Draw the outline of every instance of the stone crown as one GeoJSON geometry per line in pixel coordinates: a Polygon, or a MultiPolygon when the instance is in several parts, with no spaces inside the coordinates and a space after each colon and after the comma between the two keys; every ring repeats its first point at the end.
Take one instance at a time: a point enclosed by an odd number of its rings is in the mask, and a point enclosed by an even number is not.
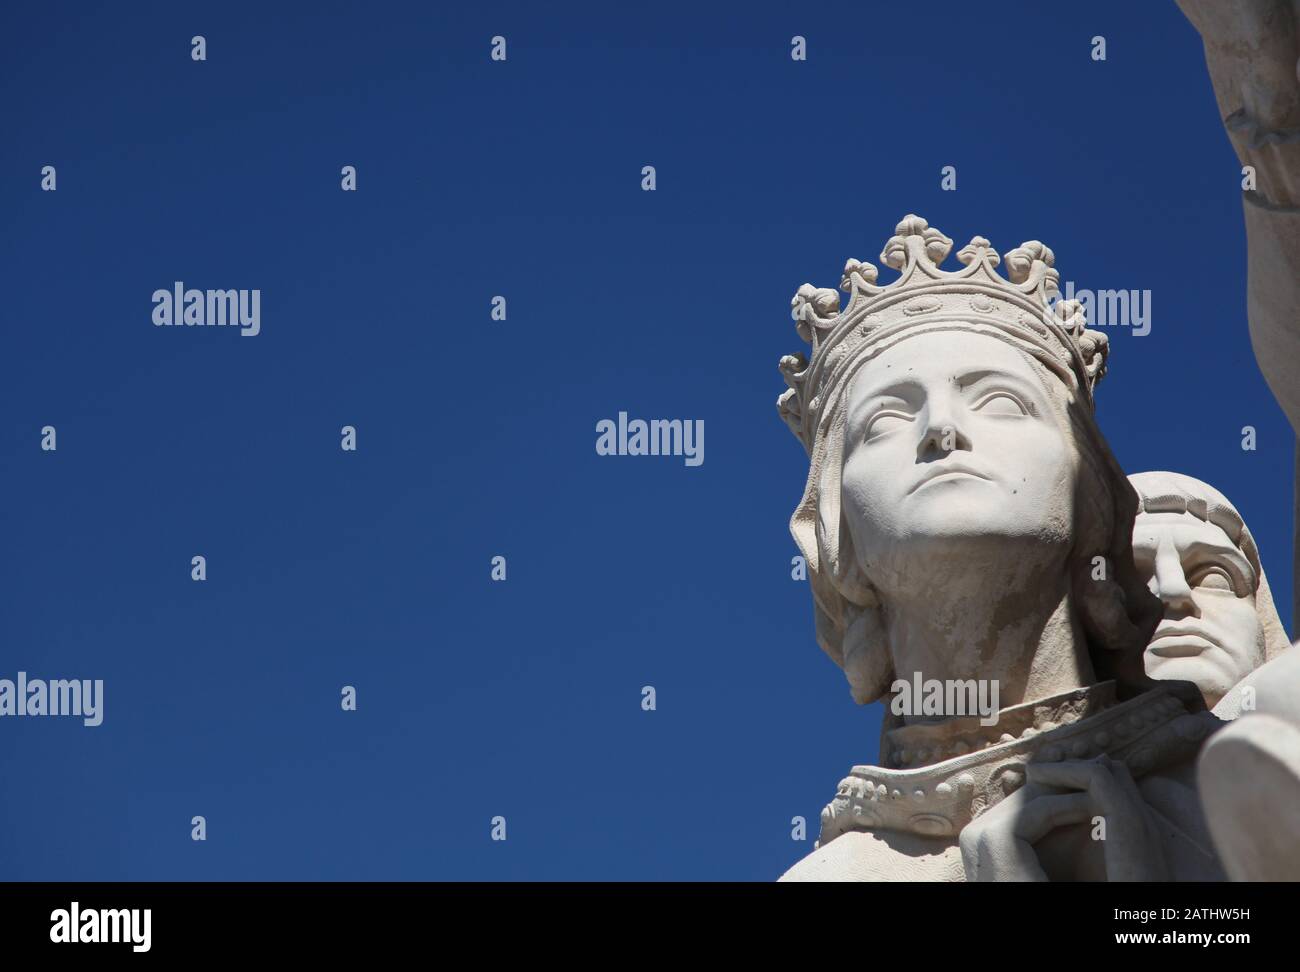
{"type": "Polygon", "coordinates": [[[1094,388],[1104,375],[1108,343],[1105,334],[1087,329],[1084,312],[1078,300],[1053,301],[1059,291],[1053,251],[1038,240],[1028,241],[1000,257],[986,238],[976,236],[956,254],[964,269],[948,271],[941,268],[954,242],[919,216],[907,215],[899,224],[879,257],[884,264],[901,272],[894,282],[877,286],[877,267],[849,258],[839,288],[851,296],[842,310],[838,292],[804,283],[790,301],[799,336],[811,345],[811,360],[802,353],[783,357],[779,365],[789,389],[778,398],[778,411],[796,435],[811,452],[827,390],[835,386],[855,353],[866,346],[902,336],[921,325],[946,322],[978,329],[991,326],[1042,353],[1064,374],[1070,374],[1090,407],[1094,388]],[[995,270],[1005,259],[1007,278],[995,270]]]}

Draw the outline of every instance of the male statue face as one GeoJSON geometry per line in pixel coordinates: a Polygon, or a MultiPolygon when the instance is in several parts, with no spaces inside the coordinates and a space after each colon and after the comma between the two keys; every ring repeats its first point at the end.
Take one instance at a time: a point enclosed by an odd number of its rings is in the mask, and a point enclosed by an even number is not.
{"type": "Polygon", "coordinates": [[[1071,541],[1075,452],[1061,427],[1046,388],[1028,357],[1002,340],[964,331],[936,331],[911,337],[885,351],[860,372],[850,390],[847,405],[842,493],[847,522],[860,559],[870,567],[873,580],[885,587],[908,583],[907,573],[917,566],[916,553],[929,557],[955,553],[958,544],[972,540],[990,556],[1019,556],[1025,545],[1007,546],[1006,538],[1025,538],[1031,547],[1057,551],[1067,550],[1071,541]],[[978,545],[982,539],[998,540],[996,544],[978,545]]]}
{"type": "Polygon", "coordinates": [[[1208,706],[1213,707],[1230,688],[1262,663],[1254,590],[1257,582],[1250,563],[1219,527],[1188,514],[1169,512],[1140,514],[1135,523],[1133,548],[1136,565],[1164,606],[1164,615],[1145,653],[1145,669],[1152,678],[1189,680],[1199,686],[1208,706]]]}

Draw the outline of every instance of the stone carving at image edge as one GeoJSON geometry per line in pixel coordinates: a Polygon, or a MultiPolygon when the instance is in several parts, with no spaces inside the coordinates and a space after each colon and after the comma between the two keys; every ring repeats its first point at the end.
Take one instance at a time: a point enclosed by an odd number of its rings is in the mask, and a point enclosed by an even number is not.
{"type": "Polygon", "coordinates": [[[1300,806],[1300,647],[1289,646],[1251,532],[1232,503],[1212,486],[1188,476],[1165,471],[1130,475],[1142,503],[1134,527],[1134,560],[1164,604],[1164,616],[1145,652],[1147,673],[1156,678],[1185,679],[1196,684],[1216,717],[1240,722],[1214,735],[1198,757],[1199,789],[1211,834],[1229,877],[1235,880],[1300,880],[1300,816],[1291,809],[1300,806]]]}
{"type": "MultiPolygon", "coordinates": [[[[1300,33],[1297,29],[1297,8],[1293,0],[1254,0],[1248,3],[1225,3],[1220,0],[1178,0],[1178,5],[1203,39],[1205,59],[1221,121],[1242,166],[1241,196],[1247,243],[1247,321],[1250,341],[1261,373],[1293,428],[1300,435],[1300,312],[1300,71],[1300,33]]],[[[1300,544],[1293,541],[1293,604],[1300,617],[1300,544]]],[[[1294,495],[1295,527],[1300,532],[1300,482],[1294,495]]]]}
{"type": "MultiPolygon", "coordinates": [[[[878,285],[876,266],[850,259],[840,286],[850,297],[842,310],[837,292],[803,285],[791,303],[799,332],[813,352],[780,361],[788,389],[778,400],[779,413],[809,453],[809,474],[790,526],[808,566],[818,644],[845,671],[854,699],[863,704],[886,697],[896,679],[997,680],[1002,708],[991,729],[969,716],[941,720],[886,712],[879,767],[855,766],[822,816],[821,841],[784,880],[1207,880],[1226,876],[1197,794],[1196,755],[1224,722],[1208,712],[1196,684],[1154,681],[1144,670],[1145,651],[1165,608],[1135,561],[1132,540],[1139,500],[1093,419],[1093,396],[1106,371],[1107,338],[1088,329],[1077,302],[1057,301],[1053,252],[1035,240],[1000,255],[980,236],[957,252],[964,269],[941,269],[953,242],[918,216],[900,221],[880,258],[900,274],[893,283],[878,285]]],[[[1258,659],[1249,651],[1248,666],[1279,646],[1271,626],[1258,659]]]]}
{"type": "Polygon", "coordinates": [[[1241,693],[1231,690],[1259,666],[1283,653],[1290,645],[1277,612],[1254,538],[1234,505],[1213,486],[1188,476],[1170,472],[1143,472],[1128,477],[1141,498],[1133,536],[1134,557],[1140,573],[1164,604],[1163,617],[1146,649],[1145,671],[1155,679],[1183,679],[1197,684],[1207,705],[1221,718],[1234,719],[1241,711],[1241,693]]]}

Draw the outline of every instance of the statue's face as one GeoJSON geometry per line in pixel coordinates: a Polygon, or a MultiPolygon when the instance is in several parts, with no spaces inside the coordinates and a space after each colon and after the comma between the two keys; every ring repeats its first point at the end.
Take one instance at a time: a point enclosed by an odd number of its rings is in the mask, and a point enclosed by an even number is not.
{"type": "Polygon", "coordinates": [[[1163,600],[1164,614],[1145,653],[1145,668],[1151,678],[1190,680],[1200,688],[1208,706],[1214,706],[1230,688],[1262,663],[1254,590],[1257,582],[1250,563],[1220,528],[1187,513],[1141,513],[1135,521],[1133,549],[1136,564],[1152,591],[1163,600]]]}
{"type": "Polygon", "coordinates": [[[1011,536],[1031,540],[1030,547],[1068,549],[1072,533],[1073,485],[1077,453],[1061,425],[1038,371],[1026,356],[1001,340],[968,332],[944,331],[918,335],[898,343],[862,369],[851,387],[847,404],[842,491],[843,508],[860,560],[888,587],[890,571],[901,584],[917,562],[912,554],[954,554],[963,541],[990,538],[1001,542],[982,546],[990,556],[1023,556],[1025,545],[1004,543],[1011,536]]]}

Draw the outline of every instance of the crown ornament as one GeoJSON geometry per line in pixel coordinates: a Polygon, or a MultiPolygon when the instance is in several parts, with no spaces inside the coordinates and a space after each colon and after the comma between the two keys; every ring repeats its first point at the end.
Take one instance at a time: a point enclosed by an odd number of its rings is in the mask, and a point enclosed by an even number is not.
{"type": "Polygon", "coordinates": [[[839,292],[804,283],[790,302],[798,334],[811,348],[810,356],[801,353],[783,357],[779,365],[788,388],[776,402],[782,418],[810,452],[829,399],[840,395],[844,379],[873,355],[923,329],[948,329],[990,332],[1024,348],[1058,374],[1091,409],[1096,385],[1106,373],[1107,335],[1088,328],[1080,301],[1056,301],[1059,279],[1052,250],[1039,241],[1028,241],[1000,256],[985,237],[976,236],[956,254],[962,270],[942,270],[954,242],[918,215],[906,215],[884,247],[879,260],[900,274],[893,282],[879,286],[877,267],[849,258],[838,289],[850,296],[842,309],[839,292]],[[1006,277],[996,271],[1004,263],[1006,277]]]}

